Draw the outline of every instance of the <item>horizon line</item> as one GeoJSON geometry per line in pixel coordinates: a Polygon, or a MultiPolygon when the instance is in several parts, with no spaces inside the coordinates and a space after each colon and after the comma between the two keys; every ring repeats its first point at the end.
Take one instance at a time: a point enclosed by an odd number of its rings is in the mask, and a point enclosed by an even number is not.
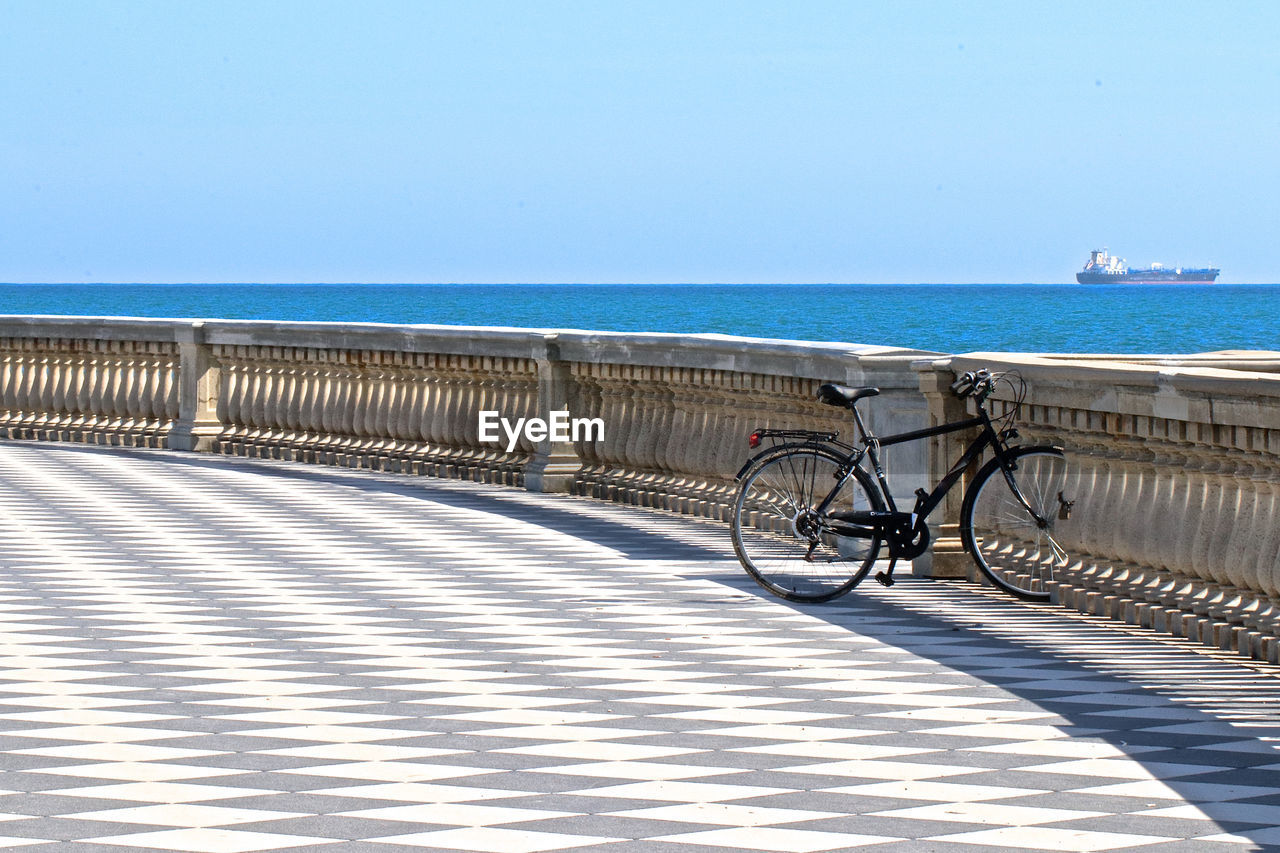
{"type": "MultiPolygon", "coordinates": [[[[502,286],[529,287],[556,286],[694,286],[725,287],[776,286],[831,287],[860,286],[1063,286],[1097,287],[1099,284],[1082,284],[1068,280],[1038,281],[857,281],[832,282],[810,281],[530,281],[300,281],[287,280],[254,281],[0,281],[0,286],[285,286],[502,286]]],[[[1101,285],[1127,287],[1156,285],[1197,286],[1197,283],[1163,282],[1127,282],[1101,285]]],[[[1274,280],[1212,282],[1205,286],[1220,284],[1243,285],[1280,285],[1279,278],[1274,280]]]]}

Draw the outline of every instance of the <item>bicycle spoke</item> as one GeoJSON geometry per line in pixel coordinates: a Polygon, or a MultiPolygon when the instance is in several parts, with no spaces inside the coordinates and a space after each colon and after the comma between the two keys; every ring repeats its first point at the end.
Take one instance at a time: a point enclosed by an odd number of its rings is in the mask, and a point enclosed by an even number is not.
{"type": "Polygon", "coordinates": [[[1065,483],[1065,463],[1060,452],[1050,448],[1017,448],[1013,451],[1016,468],[1007,473],[994,463],[983,468],[966,499],[962,535],[978,567],[992,583],[1020,597],[1038,600],[1047,599],[1057,571],[1069,562],[1067,550],[1054,535],[1054,526],[1058,523],[1057,502],[1065,483]]]}

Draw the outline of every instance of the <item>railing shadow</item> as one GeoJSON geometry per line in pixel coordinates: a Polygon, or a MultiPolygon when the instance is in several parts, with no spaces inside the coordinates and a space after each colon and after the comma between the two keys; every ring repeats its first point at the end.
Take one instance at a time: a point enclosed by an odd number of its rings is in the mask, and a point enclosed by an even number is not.
{"type": "MultiPolygon", "coordinates": [[[[519,489],[423,476],[410,476],[359,469],[350,469],[288,462],[143,449],[42,443],[41,447],[53,452],[90,453],[136,459],[139,453],[165,459],[166,464],[209,470],[226,470],[229,464],[265,477],[336,486],[360,492],[396,495],[450,507],[500,515],[512,521],[542,527],[621,552],[630,559],[660,559],[684,562],[733,559],[731,552],[699,542],[709,537],[690,534],[686,518],[654,511],[653,516],[666,522],[640,527],[607,517],[609,503],[532,493],[519,489]]],[[[306,508],[290,502],[288,511],[306,514],[306,508]]],[[[273,503],[269,495],[258,496],[264,503],[273,503]]],[[[276,500],[275,504],[283,509],[286,505],[276,500]]],[[[702,532],[713,528],[709,523],[702,532]]]]}
{"type": "MultiPolygon", "coordinates": [[[[889,590],[868,581],[840,600],[813,605],[776,600],[779,604],[971,676],[1062,719],[1054,725],[1069,736],[1100,740],[1142,767],[1151,779],[1104,778],[1108,766],[1099,763],[1094,787],[1113,785],[1116,796],[1133,796],[1137,811],[1167,811],[1166,817],[1189,816],[1181,810],[1190,805],[1226,832],[1257,844],[1259,850],[1280,849],[1280,703],[1280,669],[1242,659],[1099,617],[1087,617],[1054,605],[1029,605],[975,583],[905,578],[889,590]],[[1184,802],[1144,798],[1143,781],[1163,785],[1184,802]]],[[[701,577],[772,599],[748,578],[709,572],[701,577]]]]}

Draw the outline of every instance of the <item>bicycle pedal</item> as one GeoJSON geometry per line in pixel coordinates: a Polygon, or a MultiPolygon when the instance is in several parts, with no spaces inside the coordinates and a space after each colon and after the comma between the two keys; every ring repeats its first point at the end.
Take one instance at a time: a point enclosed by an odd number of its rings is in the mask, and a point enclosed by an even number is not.
{"type": "Polygon", "coordinates": [[[883,571],[876,573],[875,580],[885,587],[892,587],[895,582],[894,578],[889,574],[883,571]]]}

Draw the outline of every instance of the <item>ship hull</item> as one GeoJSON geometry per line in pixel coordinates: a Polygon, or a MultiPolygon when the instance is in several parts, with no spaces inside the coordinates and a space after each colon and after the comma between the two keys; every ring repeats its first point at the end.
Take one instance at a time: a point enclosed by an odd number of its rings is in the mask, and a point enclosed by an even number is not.
{"type": "Polygon", "coordinates": [[[1171,270],[1155,270],[1133,271],[1121,273],[1089,272],[1078,272],[1076,276],[1077,282],[1083,284],[1141,284],[1164,283],[1199,284],[1213,284],[1220,271],[1215,269],[1184,270],[1179,272],[1171,270]]]}

